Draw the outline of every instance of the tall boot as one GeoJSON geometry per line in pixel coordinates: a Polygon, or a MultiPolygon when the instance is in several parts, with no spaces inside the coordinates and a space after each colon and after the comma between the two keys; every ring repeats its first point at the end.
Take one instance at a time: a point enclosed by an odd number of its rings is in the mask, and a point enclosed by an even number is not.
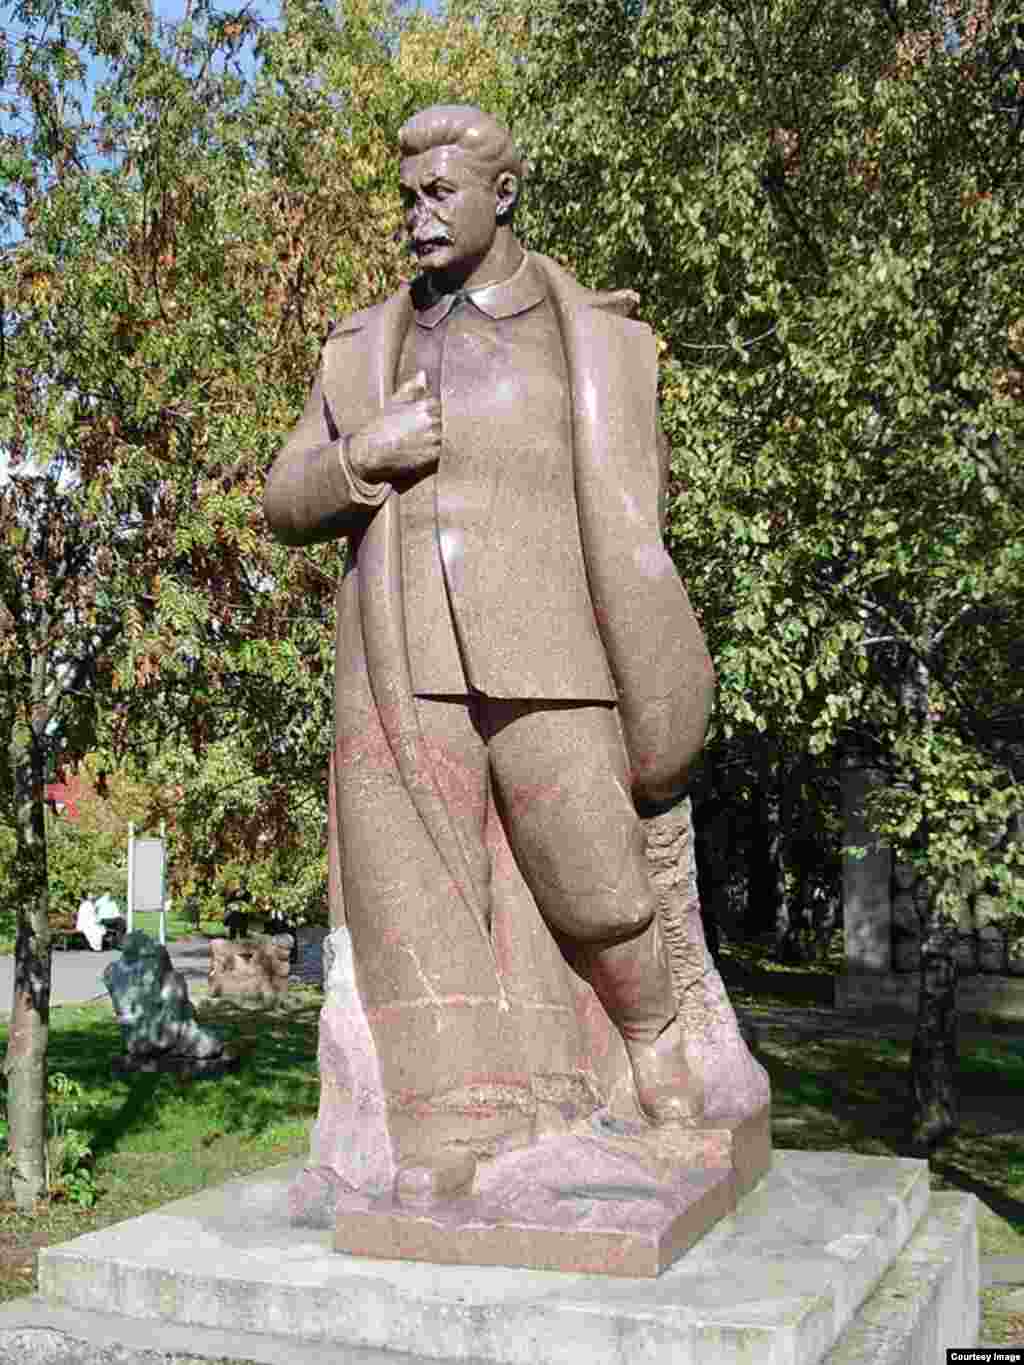
{"type": "Polygon", "coordinates": [[[656,915],[640,933],[626,940],[602,945],[582,945],[577,952],[577,962],[624,1041],[631,1064],[639,1107],[649,1122],[693,1124],[701,1118],[703,1099],[701,1080],[687,1064],[667,954],[656,915]]]}

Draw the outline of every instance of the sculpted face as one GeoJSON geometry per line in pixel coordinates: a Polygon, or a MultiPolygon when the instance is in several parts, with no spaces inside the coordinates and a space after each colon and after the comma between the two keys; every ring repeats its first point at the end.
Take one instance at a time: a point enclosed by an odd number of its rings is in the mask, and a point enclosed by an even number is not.
{"type": "Polygon", "coordinates": [[[513,174],[503,172],[492,186],[478,165],[457,147],[436,147],[401,162],[400,183],[406,230],[421,270],[438,274],[458,286],[474,272],[489,255],[498,231],[497,216],[506,211],[514,200],[517,182],[513,174]]]}

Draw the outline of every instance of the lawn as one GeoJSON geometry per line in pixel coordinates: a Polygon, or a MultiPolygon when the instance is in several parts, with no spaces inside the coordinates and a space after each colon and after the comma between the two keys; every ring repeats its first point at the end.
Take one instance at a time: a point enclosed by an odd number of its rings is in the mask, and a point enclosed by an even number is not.
{"type": "MultiPolygon", "coordinates": [[[[33,1292],[36,1249],[141,1213],[225,1179],[305,1154],[318,1100],[316,1053],[320,992],[295,986],[277,1005],[246,1006],[201,998],[195,1004],[201,1022],[218,1028],[243,1059],[238,1073],[225,1078],[190,1082],[162,1075],[112,1080],[109,1064],[121,1045],[109,1002],[53,1010],[49,1067],[81,1085],[80,1107],[66,1122],[83,1132],[94,1154],[97,1201],[90,1209],[59,1198],[34,1215],[19,1214],[11,1204],[0,1205],[0,1299],[33,1292]]],[[[768,1025],[759,1026],[758,1052],[772,1079],[774,1139],[778,1147],[905,1156],[904,1123],[908,1044],[884,1039],[800,1038],[768,1025]]],[[[981,1200],[981,1255],[1024,1256],[1024,1040],[1006,1037],[965,1043],[961,1051],[962,1132],[931,1160],[933,1188],[970,1190],[981,1200]]],[[[1024,1344],[1024,1315],[1001,1311],[1002,1290],[983,1295],[983,1342],[1024,1344]]],[[[6,1046],[6,1022],[0,1020],[0,1046],[6,1046]]]]}
{"type": "MultiPolygon", "coordinates": [[[[194,1002],[200,1023],[216,1028],[242,1059],[238,1071],[221,1079],[191,1080],[151,1073],[122,1081],[111,1077],[111,1059],[120,1052],[120,1032],[109,1002],[54,1008],[51,1018],[49,1073],[62,1073],[81,1087],[78,1108],[64,1122],[84,1134],[93,1154],[97,1199],[90,1209],[59,1197],[37,1214],[18,1213],[11,1203],[0,1204],[0,1300],[35,1290],[35,1250],[142,1213],[226,1179],[306,1154],[319,1096],[316,1053],[321,992],[293,985],[282,1003],[256,1006],[200,998],[194,1002]]],[[[7,1020],[0,1021],[0,1046],[6,1048],[7,1020]]]]}

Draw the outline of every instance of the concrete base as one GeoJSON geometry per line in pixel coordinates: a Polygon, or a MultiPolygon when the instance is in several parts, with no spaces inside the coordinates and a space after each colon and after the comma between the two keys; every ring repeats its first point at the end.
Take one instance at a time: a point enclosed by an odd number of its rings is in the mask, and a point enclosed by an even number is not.
{"type": "Polygon", "coordinates": [[[232,1355],[273,1365],[322,1359],[344,1365],[388,1359],[375,1352],[406,1352],[401,1365],[448,1361],[479,1365],[770,1365],[935,1365],[938,1343],[955,1347],[975,1344],[978,1324],[978,1256],[973,1195],[929,1195],[927,1163],[847,1154],[776,1151],[766,1178],[691,1250],[656,1279],[362,1259],[331,1251],[332,1232],[293,1227],[288,1218],[287,1193],[300,1167],[296,1163],[251,1176],[39,1253],[39,1291],[54,1311],[124,1315],[132,1331],[147,1323],[154,1346],[161,1332],[189,1329],[189,1350],[201,1355],[211,1332],[223,1357],[227,1333],[238,1341],[232,1355]]]}
{"type": "MultiPolygon", "coordinates": [[[[835,1006],[837,1010],[869,1012],[880,1007],[916,1015],[920,982],[916,972],[907,973],[848,971],[835,977],[835,1006]]],[[[960,977],[958,988],[958,1008],[961,1018],[966,1021],[999,1019],[1024,1023],[1024,978],[978,974],[960,977]]]]}

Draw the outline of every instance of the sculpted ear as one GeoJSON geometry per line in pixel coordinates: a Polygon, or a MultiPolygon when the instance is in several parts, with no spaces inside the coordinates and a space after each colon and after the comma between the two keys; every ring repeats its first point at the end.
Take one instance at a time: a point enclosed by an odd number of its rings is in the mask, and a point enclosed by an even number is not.
{"type": "Polygon", "coordinates": [[[499,221],[503,221],[509,217],[519,196],[519,179],[512,171],[506,171],[499,174],[495,182],[496,204],[496,216],[499,221]]]}

